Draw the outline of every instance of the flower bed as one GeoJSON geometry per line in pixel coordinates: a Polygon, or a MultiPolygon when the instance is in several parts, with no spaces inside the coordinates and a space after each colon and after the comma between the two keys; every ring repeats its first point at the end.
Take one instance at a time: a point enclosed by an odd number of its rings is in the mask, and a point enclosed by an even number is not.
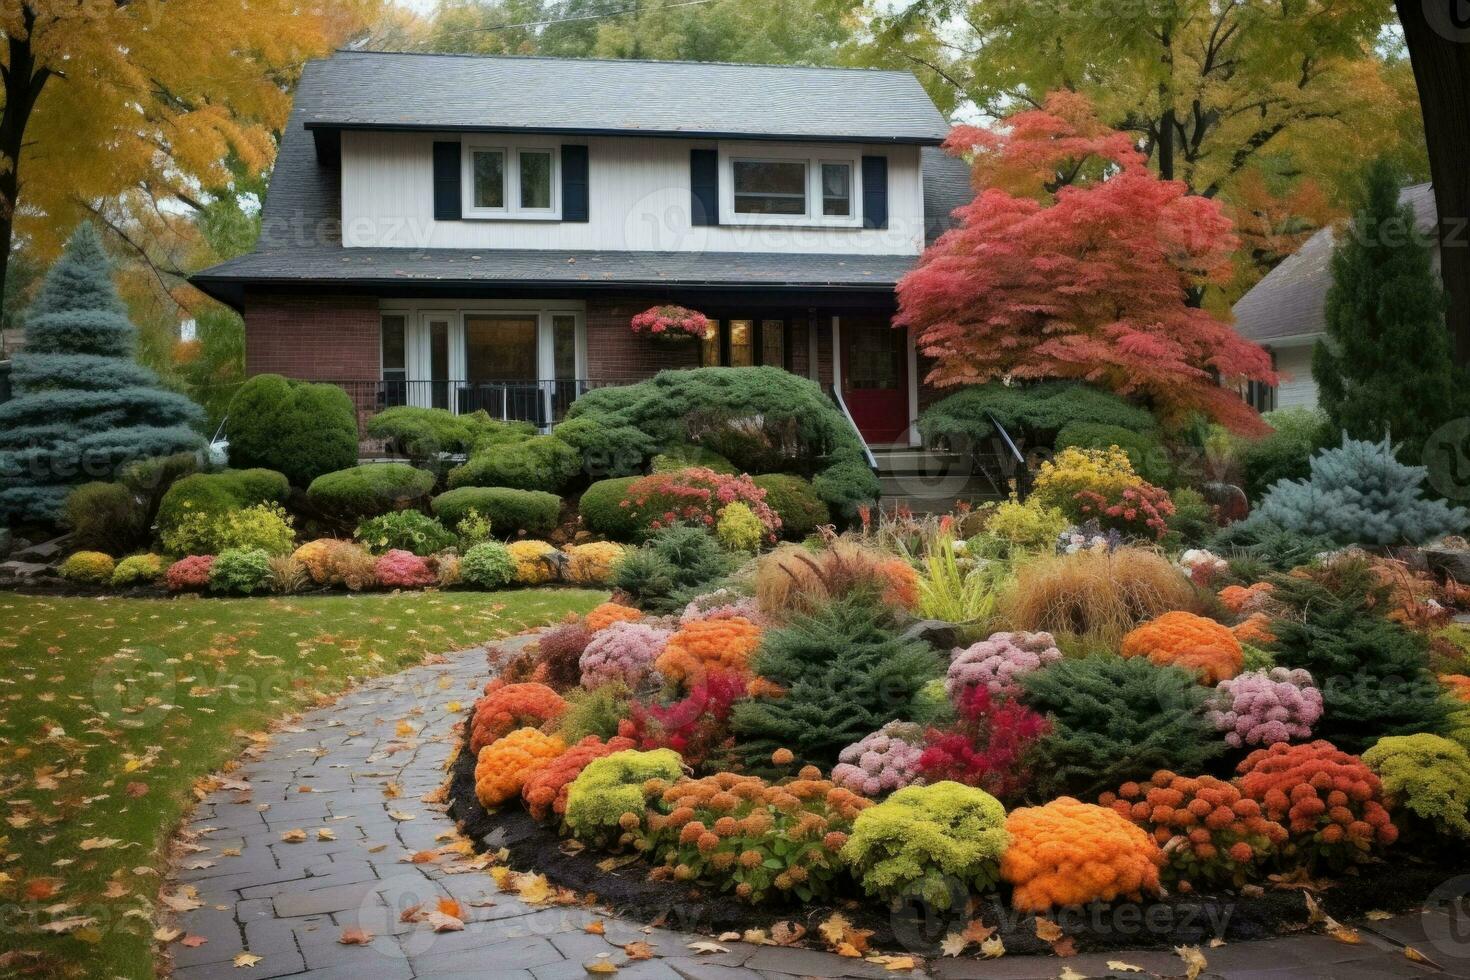
{"type": "MultiPolygon", "coordinates": [[[[1333,884],[1348,908],[1391,905],[1403,857],[1443,853],[1470,797],[1461,750],[1450,741],[1385,741],[1366,758],[1310,735],[1326,709],[1311,672],[1241,647],[1229,616],[1282,615],[1266,587],[1208,602],[1183,568],[1167,565],[1183,585],[1155,592],[1151,614],[1111,642],[1097,629],[1089,647],[1060,649],[1051,633],[1000,628],[938,650],[914,624],[917,603],[894,597],[903,565],[918,597],[936,587],[920,557],[873,539],[777,553],[676,603],[660,597],[653,611],[613,601],[558,629],[581,644],[576,672],[563,675],[564,715],[547,686],[492,681],[475,713],[472,748],[481,814],[473,787],[455,806],[526,841],[521,858],[538,871],[564,867],[569,885],[592,885],[586,867],[560,854],[559,837],[576,837],[592,866],[607,859],[623,870],[613,892],[640,909],[676,888],[714,924],[793,915],[804,904],[842,904],[872,921],[916,904],[936,916],[989,907],[1017,922],[1087,904],[1204,908],[1224,897],[1244,911],[1221,938],[1264,935],[1302,925],[1300,902],[1269,890],[1272,881],[1353,872],[1333,884]],[[1409,748],[1444,760],[1444,778],[1410,783],[1409,748]],[[1412,805],[1418,833],[1396,827],[1395,814],[1412,805]],[[1191,609],[1157,608],[1169,594],[1191,597],[1191,609]],[[598,723],[567,721],[595,699],[598,723]],[[1394,780],[1390,793],[1367,759],[1378,759],[1394,780]],[[513,793],[505,760],[514,760],[524,794],[513,793]],[[1227,609],[1223,622],[1195,610],[1227,609]]],[[[1108,929],[1073,935],[1101,947],[1129,944],[1108,929]]],[[[516,677],[551,677],[547,660],[533,653],[516,677]]],[[[1032,560],[1094,562],[1088,553],[1032,560]]],[[[910,946],[916,940],[899,927],[893,941],[910,946]]]]}

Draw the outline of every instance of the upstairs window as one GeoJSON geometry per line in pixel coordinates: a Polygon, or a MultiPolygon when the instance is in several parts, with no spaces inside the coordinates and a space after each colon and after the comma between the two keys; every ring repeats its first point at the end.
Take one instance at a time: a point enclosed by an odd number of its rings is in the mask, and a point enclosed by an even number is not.
{"type": "Polygon", "coordinates": [[[738,159],[733,162],[735,212],[739,214],[772,215],[805,215],[807,211],[807,168],[805,161],[750,160],[738,159]]]}
{"type": "Polygon", "coordinates": [[[464,153],[464,217],[471,219],[556,219],[561,216],[558,188],[559,172],[559,151],[555,148],[467,144],[464,153]]]}
{"type": "Polygon", "coordinates": [[[861,228],[859,201],[862,193],[859,155],[848,157],[836,147],[775,146],[733,143],[720,145],[718,192],[720,199],[720,223],[732,225],[772,225],[796,227],[861,228]]]}
{"type": "Polygon", "coordinates": [[[850,163],[842,162],[822,162],[821,167],[821,176],[823,215],[847,217],[852,216],[852,167],[850,163]]]}
{"type": "Polygon", "coordinates": [[[473,207],[477,209],[488,209],[501,210],[505,209],[505,156],[503,150],[477,150],[472,152],[473,170],[473,207]]]}

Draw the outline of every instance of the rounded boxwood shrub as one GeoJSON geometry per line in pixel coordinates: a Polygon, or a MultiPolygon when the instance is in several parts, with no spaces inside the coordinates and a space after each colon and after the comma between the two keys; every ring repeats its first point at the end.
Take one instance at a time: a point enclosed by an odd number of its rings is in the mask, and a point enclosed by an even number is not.
{"type": "Polygon", "coordinates": [[[951,883],[958,880],[977,893],[993,887],[998,880],[1000,859],[1010,839],[1005,827],[1006,813],[1001,803],[983,790],[947,781],[928,786],[912,786],[895,791],[887,800],[860,813],[841,853],[868,894],[888,900],[916,898],[944,910],[965,896],[955,895],[951,883]]]}
{"type": "Polygon", "coordinates": [[[353,523],[391,511],[413,508],[426,501],[436,481],[433,473],[402,463],[375,463],[356,466],[322,475],[313,480],[306,491],[309,503],[325,516],[346,523],[353,523]]]}
{"type": "Polygon", "coordinates": [[[490,521],[492,534],[508,538],[520,533],[535,535],[549,535],[557,526],[561,510],[561,499],[553,493],[504,487],[465,486],[450,490],[433,498],[430,508],[446,527],[456,528],[472,511],[490,521]]]}
{"type": "Polygon", "coordinates": [[[210,474],[197,473],[182,478],[172,484],[161,500],[157,516],[158,530],[165,535],[189,514],[203,512],[219,515],[262,503],[285,503],[290,490],[289,483],[284,474],[268,469],[232,469],[210,474]]]}
{"type": "Polygon", "coordinates": [[[427,556],[454,546],[458,542],[455,534],[433,518],[418,511],[407,510],[384,514],[360,523],[354,536],[366,547],[378,555],[394,550],[406,551],[419,556],[427,556]]]}
{"type": "Polygon", "coordinates": [[[623,506],[629,487],[641,477],[630,476],[602,480],[592,483],[581,496],[578,507],[582,523],[587,530],[620,541],[628,542],[637,538],[640,529],[638,520],[630,507],[623,506]]]}
{"type": "Polygon", "coordinates": [[[68,581],[91,584],[104,584],[110,582],[115,569],[114,559],[105,553],[93,551],[79,551],[68,556],[59,568],[59,574],[68,581]]]}
{"type": "Polygon", "coordinates": [[[817,493],[811,482],[794,474],[774,473],[754,476],[753,481],[758,487],[766,491],[766,502],[782,520],[782,537],[791,540],[802,540],[815,531],[817,527],[831,523],[832,515],[826,503],[817,493]]]}
{"type": "Polygon", "coordinates": [[[150,553],[130,556],[117,563],[111,578],[111,584],[115,587],[123,587],[136,584],[153,582],[163,577],[166,568],[162,556],[150,553]]]}
{"type": "Polygon", "coordinates": [[[497,542],[484,542],[469,549],[460,559],[459,570],[461,580],[466,583],[488,589],[498,588],[511,583],[515,577],[516,563],[505,546],[497,542]]]}
{"type": "Polygon", "coordinates": [[[359,455],[355,405],[344,389],[335,385],[294,381],[275,374],[262,374],[248,379],[231,400],[225,424],[231,462],[243,467],[259,467],[278,470],[295,486],[308,486],[318,475],[354,466],[359,455]]]}
{"type": "Polygon", "coordinates": [[[229,549],[219,554],[209,568],[208,577],[208,587],[211,591],[247,595],[269,590],[272,574],[269,553],[261,548],[229,549]]]}
{"type": "Polygon", "coordinates": [[[475,454],[465,463],[450,470],[447,479],[451,489],[466,486],[507,487],[525,490],[560,492],[582,469],[582,457],[578,451],[556,436],[537,436],[523,441],[500,446],[475,454]]]}

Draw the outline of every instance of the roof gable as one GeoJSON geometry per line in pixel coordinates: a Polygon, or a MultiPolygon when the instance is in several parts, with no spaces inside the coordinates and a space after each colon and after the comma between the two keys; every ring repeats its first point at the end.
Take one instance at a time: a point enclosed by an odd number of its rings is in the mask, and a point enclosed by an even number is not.
{"type": "Polygon", "coordinates": [[[345,51],[311,65],[319,87],[301,119],[308,129],[360,128],[546,132],[902,143],[938,145],[948,133],[948,124],[914,76],[907,72],[770,65],[416,54],[345,51]]]}

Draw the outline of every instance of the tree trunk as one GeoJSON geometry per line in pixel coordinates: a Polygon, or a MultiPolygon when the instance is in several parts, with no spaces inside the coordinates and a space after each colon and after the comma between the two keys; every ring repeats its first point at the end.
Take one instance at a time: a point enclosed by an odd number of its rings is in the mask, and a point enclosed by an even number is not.
{"type": "Polygon", "coordinates": [[[26,128],[40,93],[50,75],[49,69],[37,67],[32,38],[36,14],[28,2],[22,9],[24,35],[7,37],[8,55],[3,77],[5,104],[0,117],[0,160],[9,165],[0,170],[0,296],[4,295],[13,241],[13,230],[20,192],[20,160],[26,128]]]}
{"type": "Polygon", "coordinates": [[[1456,363],[1470,366],[1470,166],[1466,166],[1470,156],[1470,17],[1459,0],[1395,0],[1411,61],[1421,105],[1438,218],[1441,274],[1449,300],[1447,323],[1454,341],[1456,363]]]}

